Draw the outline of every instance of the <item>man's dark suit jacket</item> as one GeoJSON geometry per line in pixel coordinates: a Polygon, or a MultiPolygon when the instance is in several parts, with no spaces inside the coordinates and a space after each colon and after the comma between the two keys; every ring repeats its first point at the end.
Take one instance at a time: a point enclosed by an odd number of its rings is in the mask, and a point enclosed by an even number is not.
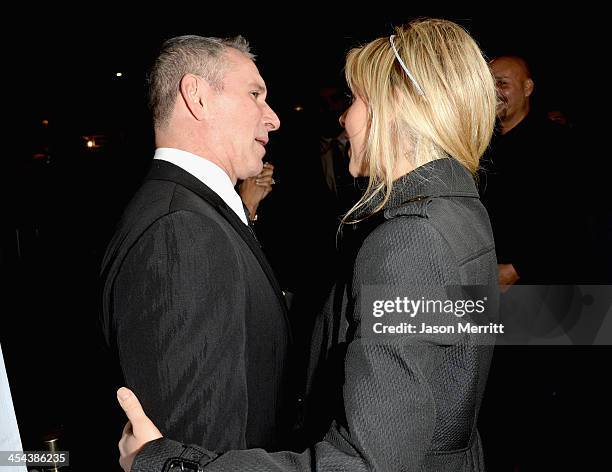
{"type": "Polygon", "coordinates": [[[169,459],[180,457],[198,461],[206,472],[253,471],[336,471],[357,472],[376,471],[479,472],[484,470],[483,454],[476,424],[492,354],[491,338],[470,334],[452,337],[434,335],[373,337],[366,332],[372,328],[372,311],[359,310],[367,286],[393,286],[410,299],[419,300],[423,295],[432,300],[444,300],[450,286],[481,286],[489,288],[491,297],[498,298],[496,259],[492,231],[486,211],[480,202],[473,178],[461,164],[450,158],[430,162],[395,182],[390,199],[365,238],[356,258],[351,280],[346,289],[339,285],[341,308],[326,311],[315,328],[310,378],[314,378],[308,401],[308,418],[325,413],[326,403],[335,405],[322,433],[303,454],[288,452],[268,453],[262,450],[234,451],[217,455],[198,446],[187,446],[166,437],[146,444],[134,461],[132,472],[161,471],[169,459]],[[319,388],[324,394],[314,395],[319,388]]]}
{"type": "Polygon", "coordinates": [[[217,451],[255,447],[278,448],[280,439],[285,437],[282,423],[290,417],[286,412],[288,357],[290,334],[283,294],[253,234],[219,196],[190,174],[169,162],[154,160],[151,171],[126,210],[104,258],[103,322],[108,342],[116,350],[127,386],[133,389],[163,434],[200,444],[217,451]]]}

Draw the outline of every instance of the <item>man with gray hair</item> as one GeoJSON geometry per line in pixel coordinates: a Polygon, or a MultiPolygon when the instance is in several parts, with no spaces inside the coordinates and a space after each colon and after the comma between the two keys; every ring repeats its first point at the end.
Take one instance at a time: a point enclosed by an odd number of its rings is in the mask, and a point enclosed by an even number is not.
{"type": "Polygon", "coordinates": [[[255,65],[247,43],[242,37],[229,40],[183,35],[166,41],[151,71],[149,103],[153,114],[156,150],[150,172],[125,211],[103,261],[103,321],[106,338],[118,358],[127,385],[133,388],[164,433],[217,451],[259,447],[277,449],[285,432],[282,422],[291,416],[286,413],[289,336],[289,327],[283,294],[249,226],[242,201],[234,189],[235,182],[261,173],[269,132],[279,129],[279,119],[266,102],[266,86],[255,65]]]}

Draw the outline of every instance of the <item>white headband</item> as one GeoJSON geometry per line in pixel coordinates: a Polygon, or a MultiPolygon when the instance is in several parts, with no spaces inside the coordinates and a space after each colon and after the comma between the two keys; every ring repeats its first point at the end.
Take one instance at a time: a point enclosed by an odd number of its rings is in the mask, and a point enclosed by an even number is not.
{"type": "Polygon", "coordinates": [[[391,46],[396,57],[402,68],[413,84],[417,90],[418,93],[423,96],[425,95],[424,92],[405,64],[401,58],[394,44],[393,40],[396,35],[391,35],[389,39],[391,46]]]}

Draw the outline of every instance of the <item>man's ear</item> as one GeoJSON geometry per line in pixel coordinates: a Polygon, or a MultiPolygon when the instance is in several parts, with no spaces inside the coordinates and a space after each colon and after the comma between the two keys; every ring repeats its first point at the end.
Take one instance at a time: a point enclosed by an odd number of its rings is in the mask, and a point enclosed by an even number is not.
{"type": "Polygon", "coordinates": [[[533,92],[534,88],[534,84],[533,79],[529,78],[525,80],[524,85],[524,91],[525,97],[530,97],[533,92]]]}
{"type": "Polygon", "coordinates": [[[187,74],[181,79],[180,86],[180,95],[187,108],[194,118],[199,121],[205,119],[207,112],[207,102],[210,95],[210,86],[207,81],[193,74],[187,74]]]}

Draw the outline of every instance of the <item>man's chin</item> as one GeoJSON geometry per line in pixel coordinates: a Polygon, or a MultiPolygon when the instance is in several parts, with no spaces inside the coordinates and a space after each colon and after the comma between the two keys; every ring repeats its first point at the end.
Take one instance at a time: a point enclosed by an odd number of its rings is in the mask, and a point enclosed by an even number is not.
{"type": "Polygon", "coordinates": [[[253,165],[250,169],[252,177],[256,176],[262,172],[263,168],[263,155],[261,159],[260,159],[255,163],[253,165]]]}

